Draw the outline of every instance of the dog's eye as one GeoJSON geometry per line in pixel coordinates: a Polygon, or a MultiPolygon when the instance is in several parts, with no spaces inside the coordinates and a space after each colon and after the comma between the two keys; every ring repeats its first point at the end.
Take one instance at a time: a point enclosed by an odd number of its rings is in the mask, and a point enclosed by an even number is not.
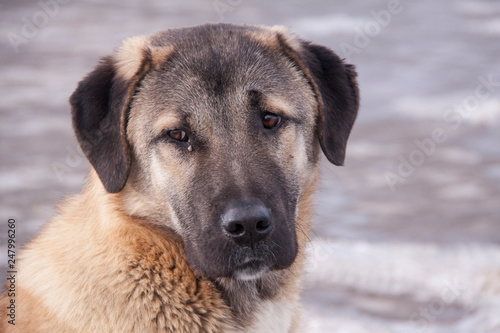
{"type": "Polygon", "coordinates": [[[167,132],[167,135],[172,139],[176,141],[183,142],[184,142],[188,141],[188,137],[186,133],[186,132],[183,131],[178,129],[174,129],[176,130],[171,130],[167,132]]]}
{"type": "Polygon", "coordinates": [[[280,124],[281,120],[281,117],[277,115],[270,113],[266,113],[262,118],[262,122],[263,126],[267,129],[271,129],[276,127],[280,124]]]}

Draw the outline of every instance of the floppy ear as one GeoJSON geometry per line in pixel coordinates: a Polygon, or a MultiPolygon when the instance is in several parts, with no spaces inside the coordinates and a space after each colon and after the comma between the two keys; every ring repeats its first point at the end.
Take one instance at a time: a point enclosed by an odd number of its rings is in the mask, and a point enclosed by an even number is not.
{"type": "Polygon", "coordinates": [[[70,98],[73,126],[81,148],[89,161],[94,168],[107,191],[111,193],[117,193],[124,187],[128,177],[131,162],[130,149],[126,136],[126,129],[130,104],[139,83],[149,69],[150,65],[150,54],[143,44],[130,42],[119,48],[115,55],[103,58],[93,71],[79,83],[77,88],[70,98]]]}
{"type": "Polygon", "coordinates": [[[358,112],[359,104],[359,91],[356,78],[357,74],[353,65],[346,64],[332,51],[326,47],[299,40],[299,44],[291,37],[277,35],[279,40],[287,45],[284,50],[303,72],[308,79],[316,95],[320,109],[318,123],[318,137],[322,150],[330,162],[336,165],[343,165],[347,141],[358,112]]]}

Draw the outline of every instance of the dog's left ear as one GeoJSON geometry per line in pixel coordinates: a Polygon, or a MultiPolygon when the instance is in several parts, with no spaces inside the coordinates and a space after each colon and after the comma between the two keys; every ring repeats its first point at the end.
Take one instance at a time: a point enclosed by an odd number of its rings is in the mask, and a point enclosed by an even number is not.
{"type": "Polygon", "coordinates": [[[322,150],[330,162],[336,165],[343,165],[345,157],[346,145],[359,108],[359,91],[356,78],[357,74],[353,65],[347,64],[328,48],[278,33],[278,39],[285,53],[303,72],[308,79],[317,98],[319,106],[318,137],[322,150]]]}

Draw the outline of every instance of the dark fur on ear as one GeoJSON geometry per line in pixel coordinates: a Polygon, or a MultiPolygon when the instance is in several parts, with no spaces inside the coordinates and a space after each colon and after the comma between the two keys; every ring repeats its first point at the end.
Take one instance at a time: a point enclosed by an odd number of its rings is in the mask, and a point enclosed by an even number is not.
{"type": "Polygon", "coordinates": [[[82,80],[70,98],[73,126],[81,148],[98,175],[107,191],[111,193],[118,193],[125,185],[130,169],[131,158],[129,145],[126,138],[126,130],[129,106],[139,83],[149,68],[150,56],[145,52],[144,58],[136,73],[131,79],[127,80],[117,75],[115,62],[112,57],[105,57],[89,75],[82,80]]]}
{"type": "Polygon", "coordinates": [[[330,162],[336,165],[343,165],[345,157],[346,144],[358,112],[359,104],[359,91],[356,78],[357,74],[353,65],[346,64],[332,51],[326,47],[302,41],[301,50],[294,50],[289,46],[284,46],[284,38],[278,35],[281,44],[289,58],[295,62],[309,80],[317,96],[320,109],[318,124],[318,137],[322,150],[330,162]]]}

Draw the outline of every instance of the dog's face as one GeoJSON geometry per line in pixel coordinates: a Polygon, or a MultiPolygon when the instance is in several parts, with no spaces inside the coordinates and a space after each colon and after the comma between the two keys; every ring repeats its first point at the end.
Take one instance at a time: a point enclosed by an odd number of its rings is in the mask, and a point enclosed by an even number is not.
{"type": "Polygon", "coordinates": [[[175,30],[129,40],[111,57],[106,58],[80,85],[72,98],[74,124],[81,146],[109,192],[120,192],[127,213],[173,228],[183,239],[189,263],[201,274],[211,277],[257,278],[269,271],[289,267],[297,256],[298,203],[315,178],[321,147],[332,163],[342,164],[345,144],[356,115],[358,98],[354,71],[349,65],[345,65],[328,49],[303,42],[278,29],[216,25],[207,26],[175,30]]]}
{"type": "Polygon", "coordinates": [[[127,132],[133,150],[132,173],[129,183],[160,210],[169,206],[170,212],[164,214],[183,238],[190,263],[200,271],[211,276],[255,276],[270,269],[288,267],[293,261],[297,252],[295,224],[297,203],[302,191],[310,185],[318,157],[319,144],[315,137],[317,107],[313,92],[305,77],[285,59],[247,37],[242,36],[231,43],[227,36],[219,35],[213,36],[197,36],[196,47],[181,45],[175,48],[162,66],[146,74],[132,103],[127,132]]]}

